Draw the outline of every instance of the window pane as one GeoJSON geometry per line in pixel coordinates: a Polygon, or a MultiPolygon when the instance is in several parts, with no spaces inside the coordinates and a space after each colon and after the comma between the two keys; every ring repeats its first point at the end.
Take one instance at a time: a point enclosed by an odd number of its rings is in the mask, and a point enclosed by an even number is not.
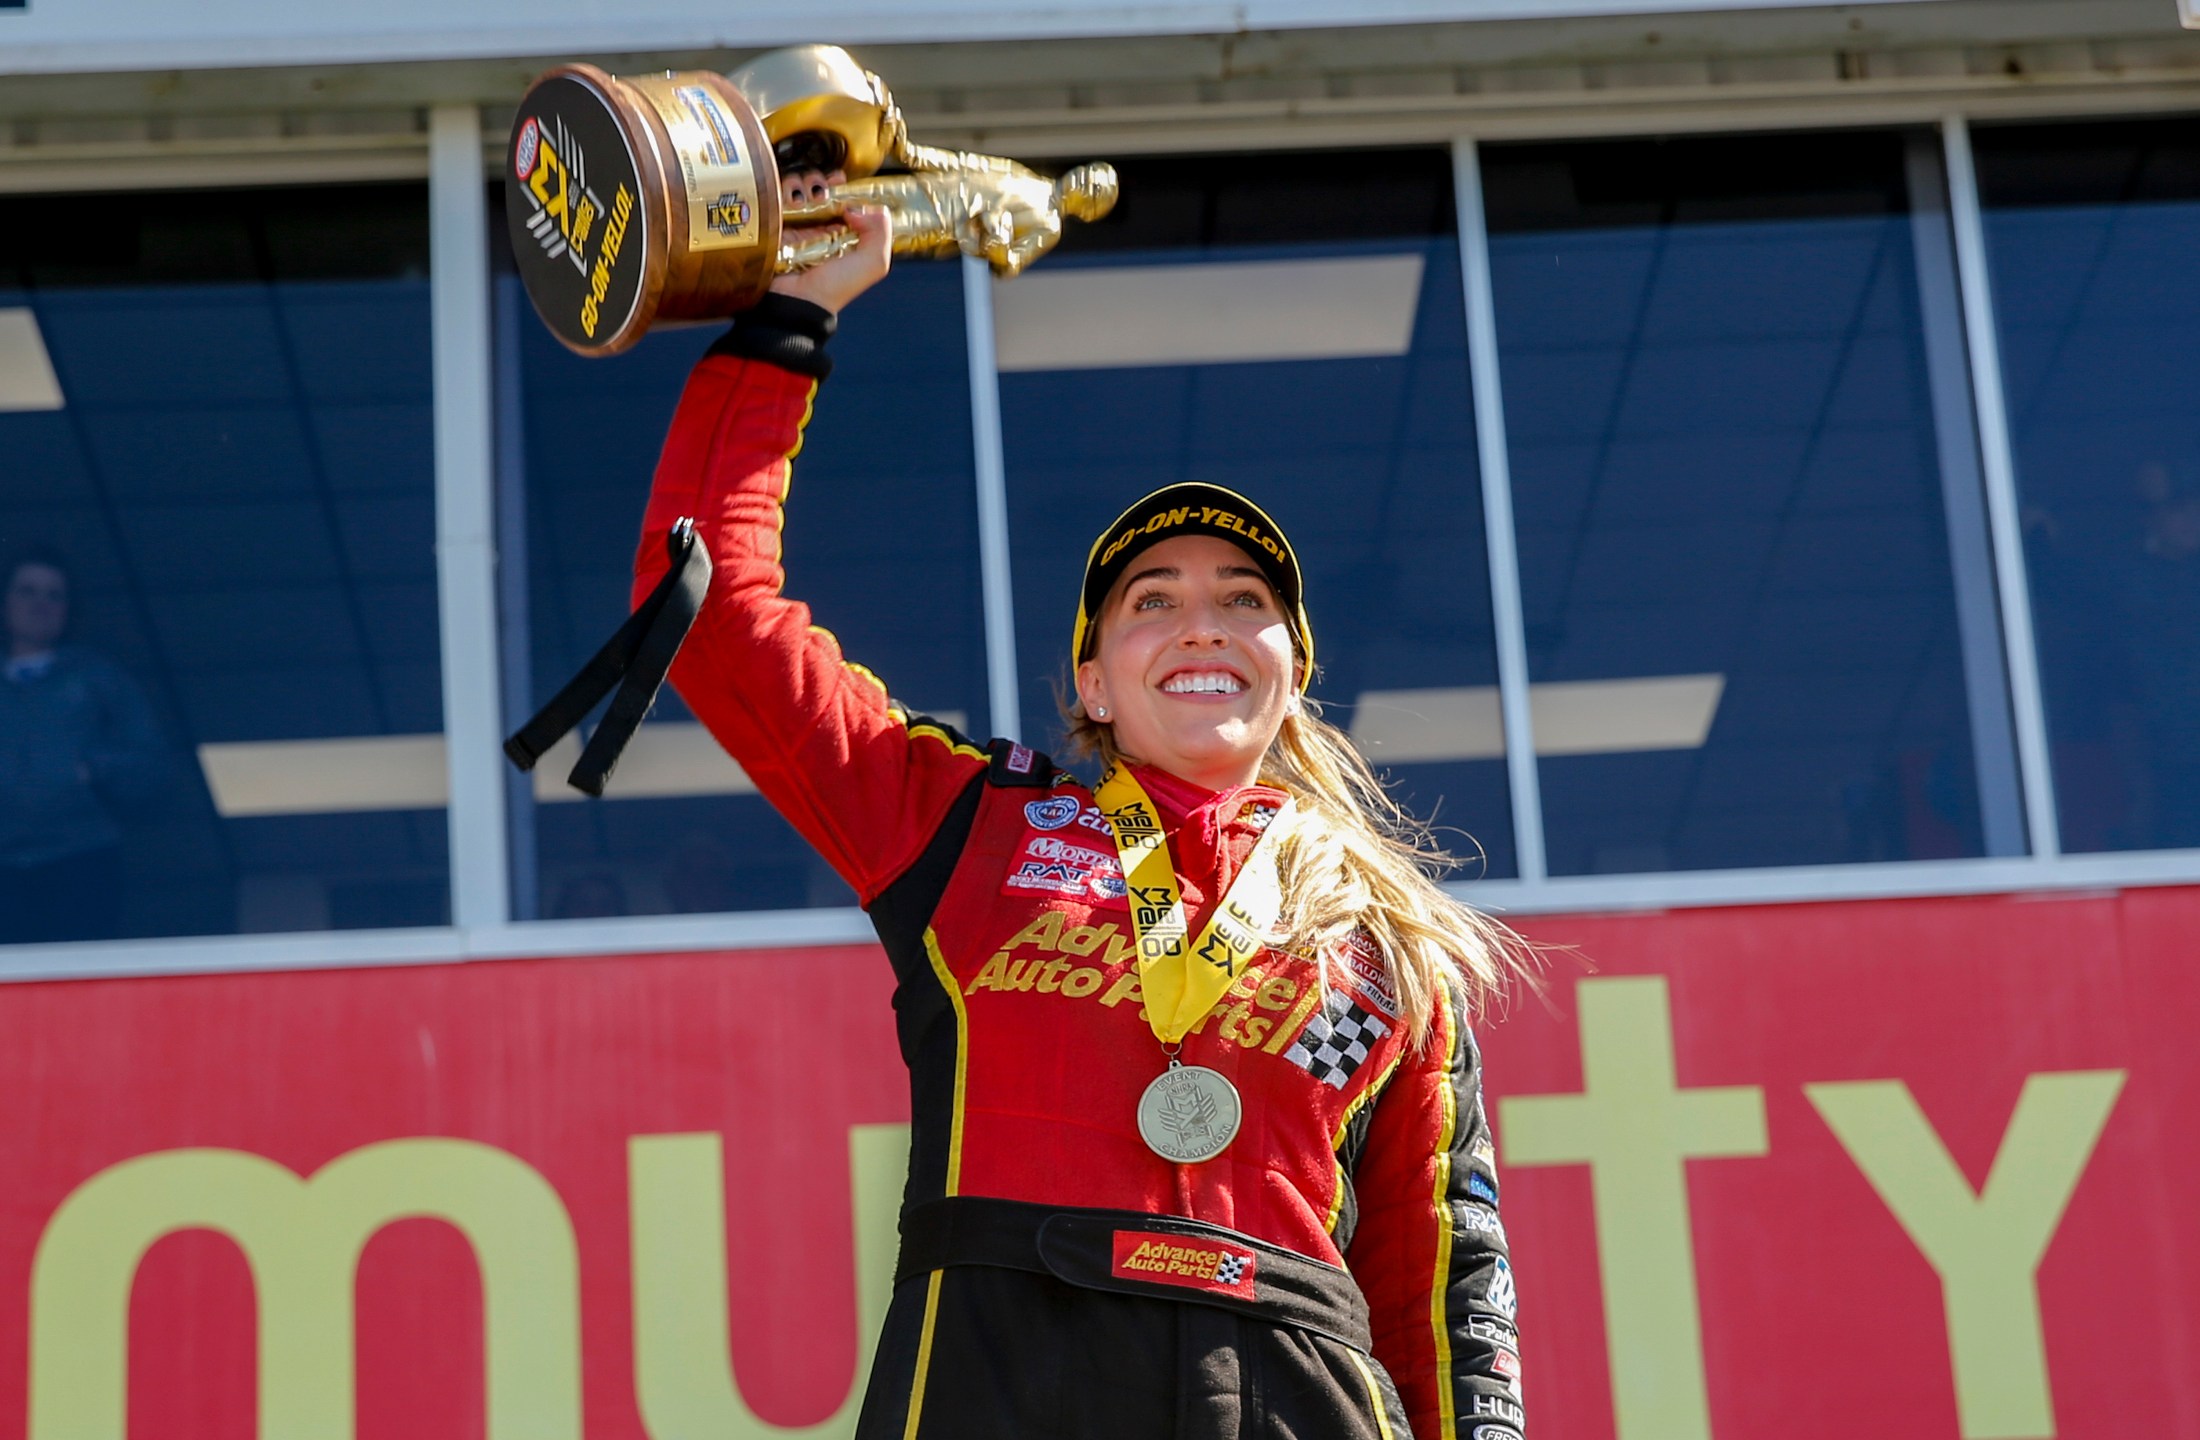
{"type": "Polygon", "coordinates": [[[2071,852],[2200,846],[2200,483],[2200,418],[2189,383],[2200,366],[2200,121],[2175,119],[2129,123],[1981,128],[1976,147],[2062,843],[2071,852]]]}
{"type": "Polygon", "coordinates": [[[0,694],[0,934],[8,941],[444,923],[448,908],[433,499],[426,194],[420,185],[0,199],[0,548],[8,552],[9,673],[0,694]]]}
{"type": "Polygon", "coordinates": [[[1123,200],[1106,222],[1072,230],[1053,260],[996,291],[1025,736],[1054,747],[1062,731],[1056,706],[1086,550],[1097,531],[1140,494],[1183,479],[1219,483],[1248,495],[1282,525],[1301,555],[1321,671],[1312,693],[1359,738],[1409,807],[1447,828],[1447,846],[1466,856],[1486,848],[1488,875],[1516,874],[1496,699],[1493,644],[1448,151],[1417,151],[1148,160],[1122,164],[1123,200]]]}
{"type": "MultiPolygon", "coordinates": [[[[959,266],[908,261],[851,310],[831,346],[836,368],[820,389],[793,479],[785,537],[788,590],[904,703],[982,732],[987,727],[965,317],[959,266]]],[[[510,710],[516,725],[576,671],[627,615],[634,545],[658,449],[689,369],[723,328],[715,325],[658,331],[621,357],[587,360],[566,352],[534,314],[510,269],[498,212],[500,361],[512,399],[500,440],[507,513],[525,515],[504,541],[523,533],[525,593],[506,592],[508,634],[526,637],[510,710]]],[[[668,686],[601,800],[588,800],[565,785],[566,764],[544,763],[518,797],[516,914],[552,918],[854,905],[854,895],[728,765],[668,686]],[[699,755],[692,795],[635,797],[633,758],[681,752],[699,755]]]]}
{"type": "Polygon", "coordinates": [[[1491,147],[1484,152],[1496,303],[1551,873],[1650,871],[2014,853],[2021,837],[1937,152],[1925,135],[1858,134],[1491,147]],[[1960,587],[1951,574],[1951,525],[1959,531],[1960,587]]]}

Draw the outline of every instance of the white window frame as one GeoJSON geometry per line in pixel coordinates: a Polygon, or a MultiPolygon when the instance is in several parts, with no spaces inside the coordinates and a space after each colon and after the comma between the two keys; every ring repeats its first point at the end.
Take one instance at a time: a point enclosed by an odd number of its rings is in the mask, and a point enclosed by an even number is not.
{"type": "MultiPolygon", "coordinates": [[[[1380,135],[1382,144],[1452,146],[1469,342],[1519,879],[1456,883],[1454,894],[1504,914],[1535,915],[1941,895],[2075,892],[2200,883],[2200,849],[2067,856],[2060,851],[2015,504],[2015,488],[1968,122],[2069,119],[2200,110],[2188,92],[2147,86],[2109,101],[1985,100],[1952,113],[1900,97],[1744,105],[1696,101],[1492,119],[1471,129],[1435,124],[1380,135]],[[1965,321],[2032,854],[2014,858],[1559,877],[1548,876],[1527,709],[1527,680],[1477,146],[1490,140],[1874,127],[1937,125],[1948,167],[1965,321]]],[[[495,164],[476,105],[435,106],[420,165],[381,163],[376,175],[427,174],[430,188],[438,564],[446,731],[450,745],[451,925],[420,929],[205,936],[0,948],[0,981],[443,963],[496,959],[794,947],[863,941],[872,933],[855,907],[551,922],[513,919],[502,734],[505,722],[497,643],[492,376],[484,188],[495,164]]],[[[992,360],[989,283],[975,266],[965,271],[982,586],[992,729],[1012,734],[1018,710],[997,372],[992,360]]],[[[296,182],[301,162],[275,157],[160,175],[166,185],[296,182]]],[[[1362,128],[1283,128],[1225,139],[1291,148],[1352,147],[1376,140],[1362,128]]],[[[114,161],[114,189],[150,181],[145,161],[114,161]]],[[[46,188],[0,168],[0,191],[46,188]]],[[[106,188],[106,178],[78,169],[67,188],[106,188]]],[[[1121,155],[1154,148],[1109,143],[1121,155]]]]}

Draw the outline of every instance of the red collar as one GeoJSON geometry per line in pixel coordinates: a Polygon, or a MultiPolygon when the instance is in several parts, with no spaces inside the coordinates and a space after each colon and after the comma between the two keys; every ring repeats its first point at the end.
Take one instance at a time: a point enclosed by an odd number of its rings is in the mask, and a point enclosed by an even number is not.
{"type": "Polygon", "coordinates": [[[1287,797],[1285,791],[1256,783],[1215,791],[1156,768],[1134,763],[1130,770],[1156,806],[1196,926],[1206,905],[1225,888],[1287,797]]]}
{"type": "Polygon", "coordinates": [[[1163,770],[1134,762],[1129,769],[1158,808],[1164,826],[1174,828],[1195,817],[1204,820],[1209,813],[1223,818],[1223,824],[1236,819],[1247,807],[1279,808],[1287,797],[1281,789],[1256,783],[1212,790],[1163,770]]]}

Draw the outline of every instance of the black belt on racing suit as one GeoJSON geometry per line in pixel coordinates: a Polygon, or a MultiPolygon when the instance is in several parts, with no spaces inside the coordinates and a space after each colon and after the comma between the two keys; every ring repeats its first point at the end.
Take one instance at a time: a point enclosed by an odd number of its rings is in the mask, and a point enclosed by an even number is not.
{"type": "Polygon", "coordinates": [[[1050,1275],[1081,1287],[1216,1307],[1327,1336],[1366,1354],[1373,1341],[1365,1298],[1347,1271],[1230,1229],[1180,1217],[1125,1210],[1065,1208],[985,1197],[951,1197],[923,1203],[903,1214],[896,1282],[954,1266],[983,1265],[1050,1275]],[[1140,1269],[1174,1276],[1167,1280],[1138,1278],[1140,1269]]]}

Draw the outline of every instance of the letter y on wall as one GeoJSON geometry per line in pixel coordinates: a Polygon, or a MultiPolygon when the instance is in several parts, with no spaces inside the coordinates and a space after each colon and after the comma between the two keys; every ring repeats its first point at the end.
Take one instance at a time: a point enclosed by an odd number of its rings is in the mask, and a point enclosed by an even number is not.
{"type": "Polygon", "coordinates": [[[1982,1191],[1975,1194],[1904,1082],[1892,1080],[1806,1085],[1804,1091],[1858,1167],[1941,1278],[1961,1431],[1966,1440],[2050,1440],[2055,1430],[2035,1274],[2121,1090],[2125,1071],[2035,1073],[2027,1079],[1982,1191]]]}

